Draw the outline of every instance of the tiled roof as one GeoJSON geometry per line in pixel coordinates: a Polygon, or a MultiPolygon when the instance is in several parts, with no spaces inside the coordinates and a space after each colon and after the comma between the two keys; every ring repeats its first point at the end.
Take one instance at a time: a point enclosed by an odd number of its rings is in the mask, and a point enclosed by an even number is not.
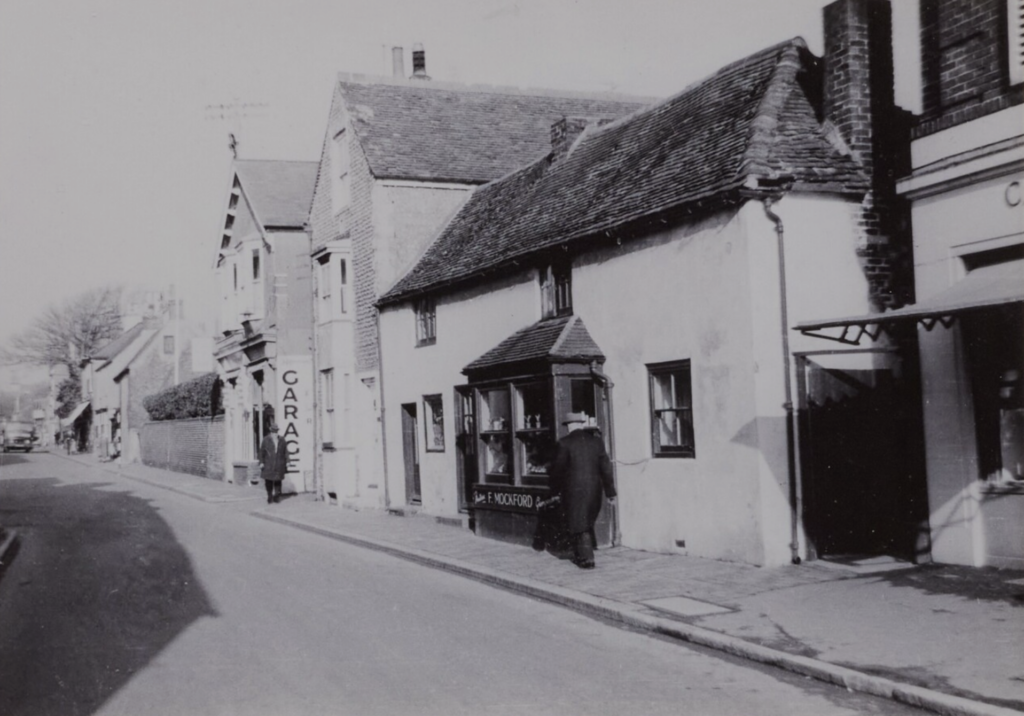
{"type": "Polygon", "coordinates": [[[662,103],[605,126],[585,131],[568,157],[553,163],[545,157],[509,176],[478,189],[414,267],[380,301],[381,305],[463,280],[556,245],[663,218],[678,210],[702,208],[721,200],[741,201],[740,189],[751,186],[750,180],[806,190],[864,193],[869,180],[858,164],[831,142],[802,86],[818,72],[817,63],[800,37],[734,63],[662,103]]]}
{"type": "Polygon", "coordinates": [[[600,349],[593,340],[579,316],[570,316],[543,320],[511,335],[495,347],[470,363],[463,370],[463,374],[509,364],[540,360],[555,362],[586,361],[605,358],[600,349]]]}
{"type": "Polygon", "coordinates": [[[342,76],[339,81],[345,104],[373,175],[378,178],[482,183],[497,179],[546,154],[550,147],[550,126],[562,116],[595,116],[620,117],[649,105],[653,100],[642,98],[614,98],[536,90],[520,90],[444,84],[431,82],[358,81],[342,76]]]}
{"type": "Polygon", "coordinates": [[[318,162],[265,160],[236,160],[234,166],[243,188],[264,227],[302,227],[308,218],[318,167],[318,162]]]}
{"type": "Polygon", "coordinates": [[[117,337],[106,343],[92,353],[89,357],[94,360],[110,361],[131,345],[135,340],[144,330],[144,323],[140,322],[117,337]]]}

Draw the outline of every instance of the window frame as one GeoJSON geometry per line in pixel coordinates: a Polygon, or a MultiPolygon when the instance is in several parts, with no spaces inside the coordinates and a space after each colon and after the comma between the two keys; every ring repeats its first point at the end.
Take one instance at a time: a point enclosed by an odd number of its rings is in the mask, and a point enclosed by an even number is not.
{"type": "MultiPolygon", "coordinates": [[[[652,455],[656,458],[687,458],[692,459],[696,458],[693,406],[692,367],[690,359],[684,359],[647,365],[649,394],[649,413],[652,455]],[[685,374],[685,392],[689,406],[656,407],[658,403],[656,387],[656,380],[662,376],[673,376],[673,381],[677,374],[685,374]],[[659,427],[661,413],[671,412],[676,414],[676,420],[687,426],[689,445],[662,445],[659,427]],[[688,413],[686,421],[680,413],[688,413]]],[[[674,381],[670,393],[674,404],[676,393],[674,381]]]]}
{"type": "Polygon", "coordinates": [[[424,420],[424,447],[426,453],[445,453],[444,408],[442,394],[427,394],[422,396],[424,420]],[[436,429],[439,425],[440,434],[436,429]],[[438,436],[441,441],[438,443],[438,436]]]}
{"type": "Polygon", "coordinates": [[[163,351],[164,355],[170,355],[174,354],[175,350],[175,339],[174,335],[163,335],[163,351]]]}
{"type": "Polygon", "coordinates": [[[337,215],[349,206],[351,199],[350,165],[351,161],[350,150],[346,128],[342,128],[332,139],[332,174],[331,193],[333,214],[337,215]]]}
{"type": "Polygon", "coordinates": [[[262,280],[262,270],[261,251],[258,247],[251,250],[251,257],[253,281],[254,283],[262,280]]]}
{"type": "Polygon", "coordinates": [[[347,257],[338,257],[338,263],[339,267],[338,271],[339,283],[339,300],[338,304],[341,315],[348,315],[348,305],[350,302],[347,296],[348,286],[348,264],[347,257]]]}
{"type": "Polygon", "coordinates": [[[328,254],[318,259],[318,289],[320,297],[322,301],[329,301],[332,291],[332,283],[330,273],[330,254],[328,254]]]}
{"type": "Polygon", "coordinates": [[[573,315],[572,284],[572,263],[566,260],[553,262],[540,271],[540,281],[542,312],[542,318],[553,318],[573,315]]]}
{"type": "Polygon", "coordinates": [[[417,300],[415,304],[416,347],[432,345],[436,344],[436,335],[437,307],[436,300],[432,297],[424,297],[417,300]]]}
{"type": "Polygon", "coordinates": [[[330,449],[334,447],[336,438],[336,418],[334,388],[334,368],[329,368],[321,371],[321,378],[323,394],[323,404],[325,417],[324,424],[324,430],[321,436],[321,441],[324,447],[330,449]]]}

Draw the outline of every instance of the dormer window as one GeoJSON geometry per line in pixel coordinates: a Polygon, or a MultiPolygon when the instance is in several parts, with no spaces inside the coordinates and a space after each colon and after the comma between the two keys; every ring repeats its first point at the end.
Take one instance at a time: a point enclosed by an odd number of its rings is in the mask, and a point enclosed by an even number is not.
{"type": "Polygon", "coordinates": [[[542,316],[546,318],[573,315],[572,300],[571,262],[565,261],[548,265],[541,273],[541,284],[542,316]]]}
{"type": "Polygon", "coordinates": [[[432,298],[426,298],[419,300],[416,304],[416,324],[417,332],[416,337],[418,346],[431,345],[436,342],[436,301],[432,298]]]}
{"type": "Polygon", "coordinates": [[[350,156],[347,133],[343,130],[334,136],[331,151],[332,181],[332,205],[334,214],[338,213],[343,209],[347,207],[350,201],[350,182],[349,178],[350,156]]]}

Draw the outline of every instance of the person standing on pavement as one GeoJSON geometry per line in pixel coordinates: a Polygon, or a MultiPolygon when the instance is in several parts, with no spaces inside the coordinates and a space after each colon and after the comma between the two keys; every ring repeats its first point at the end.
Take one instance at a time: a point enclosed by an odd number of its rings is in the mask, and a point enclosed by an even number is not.
{"type": "Polygon", "coordinates": [[[594,526],[602,505],[602,497],[607,497],[610,504],[614,504],[616,493],[613,481],[611,463],[604,446],[603,438],[592,432],[585,430],[586,418],[583,413],[568,413],[563,423],[568,427],[569,433],[559,441],[556,455],[550,469],[552,492],[559,497],[566,529],[570,536],[574,553],[573,562],[583,570],[595,567],[594,556],[595,539],[594,526]]]}
{"type": "Polygon", "coordinates": [[[265,483],[268,503],[280,501],[282,483],[287,464],[288,456],[285,442],[279,437],[277,423],[271,423],[267,434],[262,441],[260,449],[260,460],[261,476],[265,483]]]}

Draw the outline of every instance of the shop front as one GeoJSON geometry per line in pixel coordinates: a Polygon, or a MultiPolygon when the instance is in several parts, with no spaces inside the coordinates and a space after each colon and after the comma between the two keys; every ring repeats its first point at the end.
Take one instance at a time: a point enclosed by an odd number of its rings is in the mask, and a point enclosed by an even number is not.
{"type": "MultiPolygon", "coordinates": [[[[966,564],[1018,567],[1024,559],[1024,441],[1024,265],[1024,249],[1017,246],[1009,250],[965,257],[966,275],[961,280],[914,305],[881,314],[798,324],[802,333],[853,344],[863,336],[899,336],[916,324],[918,328],[921,386],[918,406],[885,406],[886,414],[920,412],[923,422],[926,481],[927,509],[913,513],[923,537],[914,558],[966,564]]],[[[872,512],[884,514],[890,500],[874,500],[872,512]]],[[[905,454],[913,445],[897,444],[894,455],[905,454]]],[[[879,439],[868,441],[860,449],[875,448],[879,439]]]]}
{"type": "MultiPolygon", "coordinates": [[[[556,326],[540,324],[525,332],[520,332],[463,369],[469,384],[456,388],[457,466],[461,501],[471,515],[477,535],[525,544],[531,543],[537,531],[540,509],[551,496],[549,468],[559,441],[567,432],[561,417],[572,411],[587,415],[587,429],[600,433],[610,454],[612,453],[609,401],[609,385],[600,368],[605,359],[589,337],[570,354],[545,349],[538,358],[521,348],[533,338],[540,338],[556,329],[555,338],[567,327],[564,318],[556,326]]],[[[606,504],[595,528],[599,547],[615,543],[615,517],[613,508],[606,504]]],[[[582,322],[575,318],[576,326],[585,334],[582,322]]]]}

